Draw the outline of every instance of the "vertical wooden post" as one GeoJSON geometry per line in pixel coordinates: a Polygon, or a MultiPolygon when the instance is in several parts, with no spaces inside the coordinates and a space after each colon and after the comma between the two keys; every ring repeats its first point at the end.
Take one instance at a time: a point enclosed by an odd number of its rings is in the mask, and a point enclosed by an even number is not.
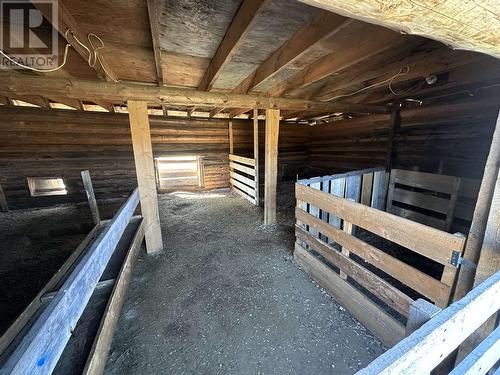
{"type": "Polygon", "coordinates": [[[82,170],[81,173],[83,184],[91,212],[93,218],[94,224],[99,225],[101,220],[98,208],[91,179],[90,174],[88,170],[82,170]]]}
{"type": "Polygon", "coordinates": [[[454,296],[455,301],[464,297],[473,287],[476,270],[476,266],[479,261],[489,214],[498,175],[500,162],[500,113],[499,113],[488,156],[483,175],[476,205],[474,211],[473,217],[464,252],[464,260],[461,265],[454,296]]]}
{"type": "Polygon", "coordinates": [[[278,147],[279,127],[280,113],[279,109],[266,109],[265,142],[265,174],[264,219],[264,225],[270,225],[276,222],[276,201],[277,179],[277,167],[278,147]]]}
{"type": "Polygon", "coordinates": [[[228,128],[229,134],[229,154],[233,154],[234,150],[233,130],[232,121],[229,121],[229,130],[228,128]]]}
{"type": "Polygon", "coordinates": [[[391,171],[393,162],[394,154],[394,139],[400,124],[400,104],[395,104],[395,107],[392,109],[390,123],[388,131],[387,150],[385,167],[387,172],[391,171]]]}
{"type": "Polygon", "coordinates": [[[6,212],[9,211],[8,205],[6,200],[4,192],[2,187],[0,183],[0,209],[2,212],[6,212]]]}
{"type": "Polygon", "coordinates": [[[260,199],[259,190],[259,142],[258,119],[258,109],[253,109],[253,128],[254,146],[255,174],[254,178],[255,184],[255,201],[257,206],[259,206],[260,199]]]}
{"type": "Polygon", "coordinates": [[[154,166],[149,121],[146,102],[129,100],[128,107],[136,172],[141,205],[141,211],[144,218],[146,247],[148,253],[160,251],[163,247],[159,215],[154,166]]]}

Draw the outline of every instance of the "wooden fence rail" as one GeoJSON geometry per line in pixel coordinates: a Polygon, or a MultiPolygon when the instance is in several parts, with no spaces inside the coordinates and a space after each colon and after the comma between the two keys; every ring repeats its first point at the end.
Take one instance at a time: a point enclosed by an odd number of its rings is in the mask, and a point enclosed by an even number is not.
{"type": "Polygon", "coordinates": [[[255,205],[259,204],[256,198],[258,195],[258,177],[256,174],[256,164],[255,159],[245,157],[232,154],[229,154],[230,178],[230,182],[233,190],[255,205]]]}

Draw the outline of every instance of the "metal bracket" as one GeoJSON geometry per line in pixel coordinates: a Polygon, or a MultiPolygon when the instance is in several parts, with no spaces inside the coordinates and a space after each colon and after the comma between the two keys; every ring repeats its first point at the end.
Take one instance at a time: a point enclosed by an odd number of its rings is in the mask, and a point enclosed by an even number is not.
{"type": "Polygon", "coordinates": [[[450,262],[453,266],[457,267],[461,264],[463,259],[459,251],[453,251],[452,254],[450,262]]]}

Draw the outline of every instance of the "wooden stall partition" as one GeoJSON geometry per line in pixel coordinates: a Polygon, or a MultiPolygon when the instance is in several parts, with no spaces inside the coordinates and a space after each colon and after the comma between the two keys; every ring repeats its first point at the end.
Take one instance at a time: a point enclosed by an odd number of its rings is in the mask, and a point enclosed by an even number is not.
{"type": "Polygon", "coordinates": [[[474,179],[397,169],[391,170],[386,211],[435,228],[450,232],[452,228],[464,233],[468,232],[474,209],[475,202],[479,189],[480,182],[474,179]]]}
{"type": "Polygon", "coordinates": [[[229,155],[230,179],[230,183],[234,191],[242,196],[253,204],[258,206],[258,202],[256,199],[258,187],[256,176],[256,163],[254,159],[231,154],[229,155]]]}
{"type": "MultiPolygon", "coordinates": [[[[331,294],[387,345],[392,346],[404,337],[404,327],[400,320],[394,319],[392,311],[404,318],[408,316],[409,308],[413,300],[405,289],[409,288],[432,301],[441,308],[448,305],[458,265],[457,261],[462,252],[465,240],[462,236],[457,236],[374,208],[360,203],[363,189],[357,182],[372,179],[362,176],[372,173],[376,176],[380,171],[367,173],[353,172],[342,178],[326,180],[330,185],[330,192],[322,191],[315,179],[299,181],[296,185],[296,238],[295,259],[307,273],[331,294]],[[444,270],[441,279],[430,276],[417,268],[356,237],[353,231],[356,226],[440,264],[444,270]],[[391,278],[407,287],[397,287],[389,282],[391,278]]],[[[363,201],[373,203],[374,199],[368,200],[365,195],[363,201]]]]}

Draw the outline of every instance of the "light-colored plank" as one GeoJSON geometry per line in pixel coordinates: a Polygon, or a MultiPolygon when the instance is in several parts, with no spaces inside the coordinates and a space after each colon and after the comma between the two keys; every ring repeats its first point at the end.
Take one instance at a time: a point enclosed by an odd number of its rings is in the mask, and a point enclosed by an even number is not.
{"type": "Polygon", "coordinates": [[[391,177],[393,174],[395,183],[401,184],[428,190],[450,194],[452,194],[454,190],[454,185],[456,177],[452,176],[438,175],[438,174],[415,171],[396,169],[391,170],[391,177]]]}
{"type": "Polygon", "coordinates": [[[374,173],[366,173],[368,174],[363,174],[362,181],[362,185],[361,198],[360,203],[364,204],[365,205],[370,206],[371,202],[373,186],[373,181],[374,173]]]}
{"type": "Polygon", "coordinates": [[[410,306],[413,300],[402,292],[387,282],[352,260],[349,256],[338,251],[322,241],[312,236],[301,228],[296,225],[296,237],[305,244],[325,258],[329,262],[341,270],[347,278],[341,277],[345,280],[350,277],[386,304],[403,315],[408,316],[410,306]]]}
{"type": "Polygon", "coordinates": [[[256,205],[258,206],[260,202],[259,181],[259,132],[258,113],[258,109],[253,109],[253,149],[254,159],[255,177],[254,175],[255,183],[255,197],[256,205]]]}
{"type": "Polygon", "coordinates": [[[228,125],[228,129],[229,147],[229,153],[230,155],[233,154],[234,150],[234,140],[233,125],[232,121],[229,121],[228,125]]]}
{"type": "Polygon", "coordinates": [[[253,198],[255,197],[255,190],[252,188],[232,178],[230,180],[231,185],[238,188],[240,190],[244,192],[253,198]]]}
{"type": "Polygon", "coordinates": [[[132,142],[139,192],[141,203],[141,211],[144,218],[146,245],[147,253],[153,253],[162,250],[163,244],[160,223],[153,157],[150,128],[146,102],[141,102],[129,100],[128,105],[132,142]]]}
{"type": "Polygon", "coordinates": [[[233,179],[243,183],[247,185],[252,188],[256,187],[255,186],[255,184],[254,180],[248,178],[237,173],[233,171],[230,171],[230,177],[233,179]]]}
{"type": "Polygon", "coordinates": [[[371,264],[433,301],[447,301],[450,293],[450,288],[446,285],[417,269],[393,257],[371,245],[336,228],[326,223],[319,221],[299,207],[296,207],[296,219],[307,225],[312,226],[332,240],[348,248],[352,252],[371,264]]]}
{"type": "Polygon", "coordinates": [[[240,164],[234,162],[230,162],[229,164],[230,168],[244,173],[249,175],[254,176],[255,174],[255,170],[252,168],[244,166],[240,164]]]}
{"type": "Polygon", "coordinates": [[[237,193],[249,201],[250,203],[255,204],[255,199],[244,192],[240,190],[236,187],[235,187],[233,191],[237,193]]]}
{"type": "Polygon", "coordinates": [[[309,188],[300,184],[296,184],[296,197],[327,211],[335,214],[343,219],[396,243],[397,243],[444,265],[449,264],[452,252],[462,250],[464,239],[442,231],[378,210],[309,188]]]}
{"type": "Polygon", "coordinates": [[[233,161],[250,166],[255,166],[255,164],[256,164],[254,159],[236,155],[230,154],[229,156],[229,160],[233,161]]]}
{"type": "Polygon", "coordinates": [[[93,219],[95,225],[99,225],[101,220],[97,203],[95,196],[90,174],[88,170],[83,170],[85,171],[81,171],[81,175],[83,183],[90,209],[93,219]]]}
{"type": "Polygon", "coordinates": [[[154,57],[158,83],[160,85],[164,85],[163,71],[162,66],[162,61],[160,45],[160,17],[159,0],[146,0],[148,12],[152,39],[154,57]]]}
{"type": "Polygon", "coordinates": [[[379,338],[386,346],[393,346],[404,337],[404,327],[398,322],[360,292],[342,279],[334,272],[298,244],[296,242],[295,246],[294,259],[305,272],[341,304],[345,308],[361,323],[379,338]]]}
{"type": "Polygon", "coordinates": [[[266,109],[265,142],[265,185],[264,208],[264,224],[269,225],[274,224],[276,220],[276,201],[277,179],[278,140],[279,136],[280,109],[266,109]]]}

